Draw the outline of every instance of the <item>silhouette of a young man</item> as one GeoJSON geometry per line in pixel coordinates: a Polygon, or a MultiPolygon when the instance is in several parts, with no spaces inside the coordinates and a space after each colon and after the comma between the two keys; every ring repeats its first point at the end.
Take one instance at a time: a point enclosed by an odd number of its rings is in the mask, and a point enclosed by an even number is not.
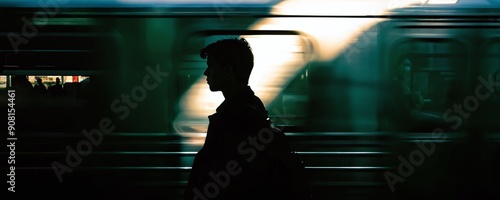
{"type": "Polygon", "coordinates": [[[250,199],[272,199],[274,191],[272,187],[273,168],[271,163],[263,153],[265,147],[263,141],[255,135],[263,127],[263,123],[267,117],[267,112],[262,102],[247,84],[253,67],[253,54],[249,45],[245,39],[224,39],[211,44],[202,49],[200,56],[207,60],[207,68],[204,73],[207,78],[207,83],[211,91],[221,91],[225,98],[224,102],[216,109],[216,113],[208,117],[210,121],[204,146],[196,155],[186,190],[184,199],[188,200],[227,199],[235,200],[250,199]]]}

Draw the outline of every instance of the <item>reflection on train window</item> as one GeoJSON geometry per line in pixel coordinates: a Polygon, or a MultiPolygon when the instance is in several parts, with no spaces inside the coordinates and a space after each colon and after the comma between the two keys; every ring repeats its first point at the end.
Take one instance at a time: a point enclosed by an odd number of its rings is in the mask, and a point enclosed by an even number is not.
{"type": "Polygon", "coordinates": [[[399,86],[400,94],[407,96],[402,103],[410,111],[441,112],[458,100],[459,94],[464,88],[462,79],[467,69],[468,58],[467,55],[467,50],[464,45],[454,40],[436,39],[418,39],[403,43],[394,50],[398,54],[393,61],[392,76],[399,86]]]}
{"type": "Polygon", "coordinates": [[[254,56],[254,67],[249,82],[256,95],[260,97],[268,110],[270,118],[275,118],[277,124],[288,125],[295,125],[301,121],[297,118],[307,116],[308,71],[306,67],[307,60],[304,56],[309,54],[305,49],[305,41],[299,35],[214,35],[210,36],[198,36],[189,39],[178,62],[179,69],[178,73],[179,87],[181,98],[179,102],[179,114],[174,123],[177,132],[204,132],[208,123],[207,116],[213,114],[224,98],[220,92],[211,92],[206,84],[205,77],[203,73],[206,67],[206,61],[199,57],[199,50],[209,44],[222,39],[243,37],[250,43],[254,56]]]}

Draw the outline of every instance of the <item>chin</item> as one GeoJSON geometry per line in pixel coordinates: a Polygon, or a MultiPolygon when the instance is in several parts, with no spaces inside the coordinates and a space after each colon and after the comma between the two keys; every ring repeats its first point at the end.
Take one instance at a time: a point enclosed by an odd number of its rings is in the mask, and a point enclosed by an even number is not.
{"type": "Polygon", "coordinates": [[[212,86],[209,86],[210,91],[214,92],[219,91],[221,90],[217,88],[212,86]]]}

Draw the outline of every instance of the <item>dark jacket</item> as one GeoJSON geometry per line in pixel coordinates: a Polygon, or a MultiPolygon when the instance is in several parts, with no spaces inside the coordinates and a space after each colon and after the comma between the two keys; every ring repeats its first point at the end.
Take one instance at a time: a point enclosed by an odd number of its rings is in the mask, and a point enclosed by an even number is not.
{"type": "Polygon", "coordinates": [[[193,165],[185,195],[186,200],[198,199],[202,200],[207,199],[272,199],[272,176],[274,172],[273,165],[267,157],[264,144],[258,136],[258,132],[264,128],[264,124],[267,117],[267,112],[261,100],[255,96],[251,88],[247,86],[235,95],[228,98],[218,107],[215,114],[209,116],[210,123],[208,129],[206,139],[203,147],[196,156],[193,165]]]}

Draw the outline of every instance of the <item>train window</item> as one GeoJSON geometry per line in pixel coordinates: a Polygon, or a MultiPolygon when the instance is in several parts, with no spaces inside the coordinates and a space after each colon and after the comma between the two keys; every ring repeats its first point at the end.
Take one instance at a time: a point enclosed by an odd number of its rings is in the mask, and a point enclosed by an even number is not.
{"type": "Polygon", "coordinates": [[[300,118],[307,116],[308,90],[308,75],[305,42],[301,36],[292,34],[287,35],[257,34],[221,35],[210,35],[196,36],[189,39],[177,66],[181,66],[178,71],[179,89],[181,97],[179,104],[180,114],[174,122],[174,126],[178,132],[204,132],[208,123],[207,116],[214,113],[217,107],[224,100],[222,94],[212,92],[208,89],[203,73],[206,67],[206,61],[199,57],[199,50],[205,46],[221,39],[242,37],[248,41],[254,54],[254,67],[250,77],[249,84],[257,95],[261,98],[269,112],[269,116],[275,119],[276,124],[285,125],[298,125],[300,118]]]}
{"type": "Polygon", "coordinates": [[[43,76],[37,75],[31,75],[33,76],[28,76],[28,79],[31,83],[33,87],[37,85],[37,79],[41,79],[42,83],[44,84],[46,88],[48,88],[55,84],[56,80],[57,77],[60,79],[60,76],[43,76]]]}
{"type": "Polygon", "coordinates": [[[308,70],[303,56],[306,52],[303,46],[303,42],[299,36],[295,35],[257,35],[253,36],[244,36],[252,46],[255,57],[255,67],[250,80],[250,85],[255,87],[256,92],[266,105],[269,112],[269,116],[275,119],[277,124],[288,125],[300,125],[300,120],[295,120],[303,118],[307,115],[308,95],[308,70]]]}
{"type": "Polygon", "coordinates": [[[4,89],[7,88],[7,82],[8,84],[7,77],[8,76],[0,76],[0,89],[4,89]]]}
{"type": "Polygon", "coordinates": [[[29,75],[31,76],[27,76],[32,85],[33,86],[37,85],[37,80],[39,77],[42,81],[42,82],[47,88],[51,86],[56,84],[57,79],[59,78],[60,84],[64,85],[66,83],[77,83],[82,81],[90,77],[88,76],[56,76],[36,75],[29,75]]]}
{"type": "Polygon", "coordinates": [[[402,104],[406,105],[410,112],[417,110],[437,113],[442,112],[454,102],[459,100],[455,98],[459,91],[464,90],[463,80],[467,67],[468,59],[467,48],[459,42],[454,40],[438,39],[415,39],[403,43],[396,47],[395,51],[397,56],[392,61],[392,74],[393,80],[398,80],[400,85],[401,93],[407,95],[407,97],[402,104]]]}

